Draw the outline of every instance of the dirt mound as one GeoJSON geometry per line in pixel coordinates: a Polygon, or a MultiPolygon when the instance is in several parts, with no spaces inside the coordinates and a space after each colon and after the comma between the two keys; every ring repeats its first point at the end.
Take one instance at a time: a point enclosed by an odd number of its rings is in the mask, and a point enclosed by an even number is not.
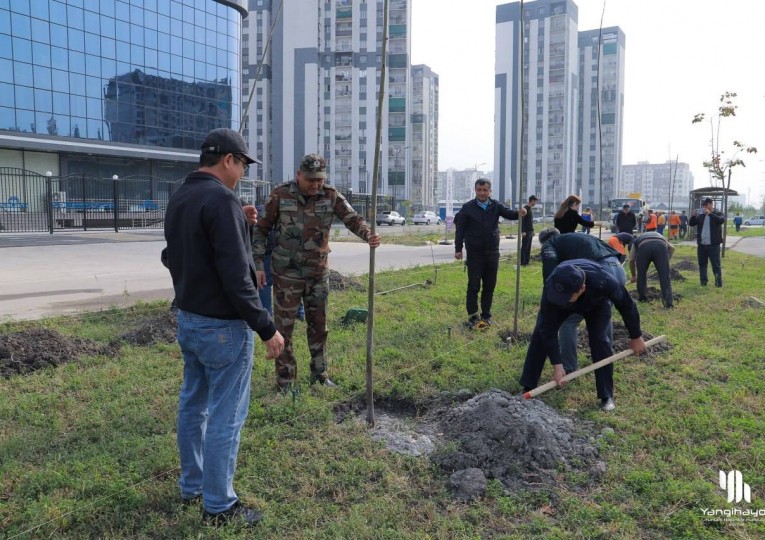
{"type": "Polygon", "coordinates": [[[143,346],[149,346],[158,343],[172,343],[176,341],[177,329],[177,320],[174,314],[169,311],[158,316],[142,320],[137,323],[137,327],[130,331],[120,335],[118,339],[132,345],[143,346]]]}
{"type": "MultiPolygon", "coordinates": [[[[670,277],[671,281],[678,281],[683,282],[687,280],[677,269],[673,267],[674,268],[670,268],[670,277]]],[[[659,277],[658,272],[655,271],[647,275],[648,279],[658,281],[659,277]]]]}
{"type": "Polygon", "coordinates": [[[49,366],[56,366],[77,360],[81,357],[86,356],[104,355],[113,356],[119,352],[119,344],[111,344],[105,345],[79,338],[67,337],[52,329],[40,328],[34,328],[13,333],[0,335],[0,376],[8,378],[13,375],[24,375],[49,366]]]}
{"type": "Polygon", "coordinates": [[[446,445],[431,456],[434,462],[447,471],[457,471],[474,468],[481,469],[486,477],[498,479],[508,490],[557,485],[564,480],[567,472],[573,471],[586,474],[593,480],[604,472],[605,468],[595,444],[595,429],[593,424],[579,419],[575,421],[563,415],[540,400],[521,400],[504,391],[493,389],[439,414],[437,420],[446,439],[455,441],[458,445],[446,445]]]}
{"type": "Polygon", "coordinates": [[[679,270],[698,271],[698,265],[692,261],[688,259],[682,259],[672,266],[673,269],[679,270]]]}
{"type": "Polygon", "coordinates": [[[334,270],[330,270],[329,277],[329,290],[339,290],[341,291],[346,290],[364,291],[365,287],[353,279],[345,276],[334,270]]]}
{"type": "MultiPolygon", "coordinates": [[[[582,472],[591,482],[605,471],[605,465],[599,456],[595,441],[596,433],[592,422],[567,417],[539,400],[521,400],[504,391],[493,389],[476,396],[466,389],[453,393],[443,392],[429,401],[413,402],[381,399],[375,406],[375,427],[371,432],[371,438],[383,442],[390,451],[413,456],[429,455],[433,461],[451,475],[450,485],[458,498],[464,482],[455,482],[455,473],[475,473],[478,468],[485,478],[500,480],[507,489],[512,490],[556,486],[565,481],[568,472],[578,472],[577,484],[581,483],[582,472]]],[[[360,401],[336,407],[335,418],[340,423],[352,415],[362,422],[366,420],[366,410],[360,401]]]]}
{"type": "MultiPolygon", "coordinates": [[[[653,287],[646,287],[646,297],[648,302],[657,301],[662,302],[662,295],[660,289],[653,287]]],[[[682,295],[673,291],[673,299],[675,303],[682,299],[682,295]]],[[[630,293],[631,297],[638,302],[639,296],[636,290],[632,290],[630,293]]]]}
{"type": "MultiPolygon", "coordinates": [[[[613,352],[616,353],[626,350],[630,348],[630,338],[627,330],[622,322],[613,321],[613,352]]],[[[588,334],[586,328],[582,323],[578,330],[577,349],[589,353],[590,349],[589,347],[588,334]]],[[[646,355],[641,356],[641,358],[652,358],[662,352],[671,350],[672,346],[667,342],[663,342],[650,347],[646,355]]],[[[648,341],[656,336],[644,331],[643,336],[644,341],[648,341]]]]}

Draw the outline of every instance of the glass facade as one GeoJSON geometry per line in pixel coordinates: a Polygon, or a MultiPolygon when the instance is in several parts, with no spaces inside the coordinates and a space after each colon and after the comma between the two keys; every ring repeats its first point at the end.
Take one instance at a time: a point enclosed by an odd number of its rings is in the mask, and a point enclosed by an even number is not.
{"type": "Polygon", "coordinates": [[[238,128],[241,96],[239,43],[241,16],[234,8],[208,0],[0,0],[0,130],[52,136],[193,150],[198,150],[207,131],[219,127],[238,128]]]}

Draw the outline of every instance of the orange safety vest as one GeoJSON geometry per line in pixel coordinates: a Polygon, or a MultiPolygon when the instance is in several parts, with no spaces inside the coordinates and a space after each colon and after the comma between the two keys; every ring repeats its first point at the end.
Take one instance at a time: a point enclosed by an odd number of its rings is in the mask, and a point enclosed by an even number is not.
{"type": "Polygon", "coordinates": [[[650,214],[649,216],[649,220],[645,226],[645,230],[655,230],[657,227],[657,218],[656,214],[650,214]]]}
{"type": "Polygon", "coordinates": [[[608,244],[613,248],[618,251],[621,255],[626,256],[626,250],[624,246],[615,235],[609,238],[608,244]]]}

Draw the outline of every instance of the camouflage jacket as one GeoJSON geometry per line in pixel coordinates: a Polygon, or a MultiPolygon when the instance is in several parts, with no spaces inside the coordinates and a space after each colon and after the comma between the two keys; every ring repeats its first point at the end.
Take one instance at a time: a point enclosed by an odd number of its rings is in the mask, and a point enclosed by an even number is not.
{"type": "Polygon", "coordinates": [[[329,244],[330,227],[336,215],[348,229],[365,241],[372,230],[366,221],[354,211],[350,204],[334,187],[325,185],[318,195],[305,197],[299,190],[295,180],[277,185],[266,201],[264,211],[259,214],[252,236],[253,257],[257,271],[264,271],[263,263],[269,231],[275,230],[275,243],[271,260],[273,272],[283,275],[288,274],[298,277],[304,277],[323,272],[327,267],[327,257],[330,251],[329,244]]]}

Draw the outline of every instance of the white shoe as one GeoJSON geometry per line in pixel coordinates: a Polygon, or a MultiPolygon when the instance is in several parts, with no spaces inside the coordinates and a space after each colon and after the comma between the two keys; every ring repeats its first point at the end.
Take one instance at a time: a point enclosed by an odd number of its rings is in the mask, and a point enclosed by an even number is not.
{"type": "Polygon", "coordinates": [[[615,409],[615,404],[613,398],[609,398],[607,399],[601,400],[601,404],[600,406],[601,410],[605,411],[606,412],[611,411],[615,409]]]}

